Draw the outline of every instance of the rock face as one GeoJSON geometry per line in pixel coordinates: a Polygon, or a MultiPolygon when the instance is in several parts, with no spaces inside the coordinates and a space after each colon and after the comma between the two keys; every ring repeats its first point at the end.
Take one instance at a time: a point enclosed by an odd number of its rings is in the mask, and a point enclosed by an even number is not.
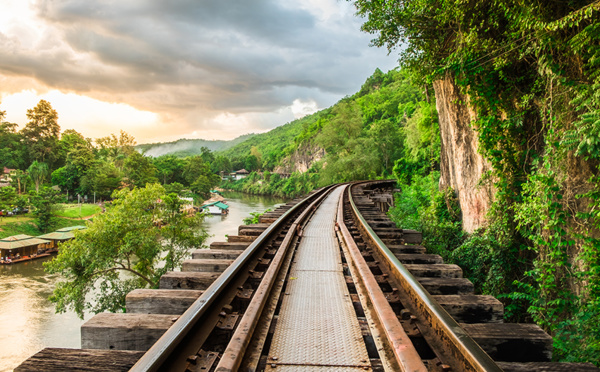
{"type": "Polygon", "coordinates": [[[314,145],[304,145],[300,147],[292,154],[281,162],[282,165],[275,168],[274,173],[291,173],[296,172],[303,173],[308,171],[314,162],[321,160],[325,155],[325,150],[318,146],[314,145]]]}
{"type": "Polygon", "coordinates": [[[468,104],[468,97],[460,93],[451,76],[447,75],[445,79],[436,81],[434,85],[441,137],[441,156],[440,163],[441,170],[440,189],[451,187],[456,191],[462,212],[463,227],[465,231],[472,232],[486,223],[486,214],[491,204],[492,198],[492,187],[479,185],[482,175],[491,167],[478,152],[478,136],[469,123],[475,119],[475,114],[468,104]]]}

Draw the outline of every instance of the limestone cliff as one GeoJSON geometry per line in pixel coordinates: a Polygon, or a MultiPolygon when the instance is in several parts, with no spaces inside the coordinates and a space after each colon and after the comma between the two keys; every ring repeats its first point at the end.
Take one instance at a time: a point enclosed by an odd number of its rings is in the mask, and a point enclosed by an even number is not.
{"type": "Polygon", "coordinates": [[[282,160],[279,166],[274,169],[274,172],[279,173],[289,173],[298,172],[302,173],[307,171],[314,163],[325,157],[325,150],[317,145],[308,144],[301,146],[297,149],[289,156],[282,160]]]}
{"type": "Polygon", "coordinates": [[[456,191],[462,212],[463,226],[464,230],[471,232],[485,224],[486,214],[491,204],[492,194],[490,187],[480,185],[481,176],[491,167],[478,151],[478,136],[471,126],[475,114],[468,104],[468,97],[460,93],[451,76],[447,75],[445,79],[434,82],[434,86],[441,138],[441,153],[440,164],[441,172],[440,189],[451,187],[456,191]]]}

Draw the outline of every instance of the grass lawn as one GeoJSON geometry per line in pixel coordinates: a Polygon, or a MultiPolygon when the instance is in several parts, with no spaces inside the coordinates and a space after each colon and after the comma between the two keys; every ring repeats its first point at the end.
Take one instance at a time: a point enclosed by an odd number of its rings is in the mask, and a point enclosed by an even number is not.
{"type": "Polygon", "coordinates": [[[55,214],[59,217],[72,218],[83,218],[88,217],[101,212],[101,207],[95,204],[61,204],[61,209],[55,214]]]}
{"type": "MultiPolygon", "coordinates": [[[[37,236],[44,234],[44,233],[37,229],[32,216],[28,214],[29,215],[23,215],[7,217],[0,217],[0,239],[10,236],[22,234],[37,236]]],[[[77,219],[57,218],[55,220],[56,224],[50,232],[65,227],[80,225],[85,225],[85,221],[77,219]]]]}

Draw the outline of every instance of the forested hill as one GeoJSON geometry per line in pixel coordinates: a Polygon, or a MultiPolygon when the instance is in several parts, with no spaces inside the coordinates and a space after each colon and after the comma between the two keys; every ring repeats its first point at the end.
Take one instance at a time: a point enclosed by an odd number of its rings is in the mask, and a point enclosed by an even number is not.
{"type": "Polygon", "coordinates": [[[293,173],[292,180],[278,185],[257,180],[254,184],[249,180],[241,186],[244,191],[273,193],[289,195],[307,191],[313,187],[335,182],[392,176],[395,162],[401,159],[400,167],[436,166],[439,155],[439,140],[434,102],[426,102],[425,87],[414,86],[406,73],[398,69],[384,73],[377,69],[356,94],[344,98],[331,107],[263,134],[257,135],[221,153],[230,160],[233,169],[245,168],[250,171],[258,170],[279,173],[293,173]],[[431,146],[438,146],[437,150],[431,151],[431,146]]]}
{"type": "Polygon", "coordinates": [[[136,149],[148,156],[156,157],[164,155],[171,154],[180,157],[184,157],[198,155],[202,155],[202,147],[214,152],[225,150],[251,138],[256,134],[246,134],[229,141],[221,140],[187,139],[181,139],[171,142],[159,143],[141,144],[136,146],[136,149]]]}

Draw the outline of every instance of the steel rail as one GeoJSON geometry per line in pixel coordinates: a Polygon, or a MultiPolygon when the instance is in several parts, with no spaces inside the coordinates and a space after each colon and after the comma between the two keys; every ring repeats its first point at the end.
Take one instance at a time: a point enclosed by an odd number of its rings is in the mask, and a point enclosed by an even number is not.
{"type": "Polygon", "coordinates": [[[182,343],[188,334],[205,315],[211,307],[234,279],[244,268],[258,250],[271,236],[277,229],[284,225],[290,215],[302,208],[319,193],[325,192],[328,188],[324,188],[302,200],[287,211],[273,223],[244,250],[244,251],[205,291],[177,320],[136,363],[129,371],[134,372],[151,372],[160,370],[171,355],[182,343]]]}
{"type": "MultiPolygon", "coordinates": [[[[374,315],[377,317],[388,343],[392,350],[397,363],[401,371],[420,372],[426,372],[427,369],[395,313],[391,307],[373,274],[368,266],[345,223],[344,222],[344,192],[342,192],[338,206],[337,219],[337,224],[341,235],[351,257],[353,263],[358,272],[358,278],[365,289],[367,295],[374,309],[374,315]]],[[[343,191],[349,191],[349,187],[347,189],[343,191]]]]}
{"type": "Polygon", "coordinates": [[[357,184],[350,186],[350,202],[353,212],[362,226],[365,232],[381,254],[387,261],[390,269],[410,298],[416,300],[415,304],[430,323],[434,331],[454,348],[454,354],[460,361],[465,363],[465,370],[494,372],[492,371],[503,371],[480,346],[476,343],[428,292],[394,255],[372,229],[364,218],[353,200],[351,190],[357,184]]]}
{"type": "Polygon", "coordinates": [[[217,372],[237,371],[241,363],[257,324],[269,297],[277,276],[294,237],[298,232],[299,229],[308,217],[329,193],[334,187],[330,187],[306,208],[298,218],[293,222],[277,252],[259,285],[255,292],[251,302],[246,310],[235,331],[215,370],[217,372]]]}

